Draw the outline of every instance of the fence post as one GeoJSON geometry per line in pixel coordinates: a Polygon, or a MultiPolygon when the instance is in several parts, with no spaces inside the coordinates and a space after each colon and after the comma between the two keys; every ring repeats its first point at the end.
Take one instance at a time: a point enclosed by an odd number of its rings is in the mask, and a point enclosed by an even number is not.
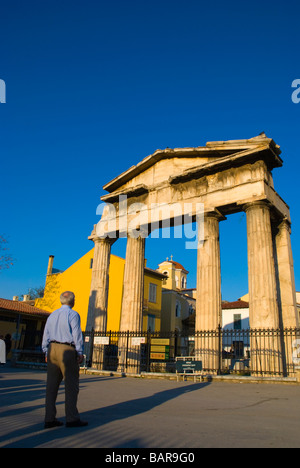
{"type": "Polygon", "coordinates": [[[222,363],[222,328],[220,324],[218,327],[218,344],[219,342],[218,351],[219,355],[218,364],[218,368],[217,375],[221,375],[222,363]]]}
{"type": "Polygon", "coordinates": [[[149,330],[147,333],[147,355],[146,368],[147,372],[150,372],[151,352],[151,333],[149,330]]]}
{"type": "Polygon", "coordinates": [[[130,332],[129,329],[126,333],[127,336],[126,341],[126,349],[125,366],[125,370],[127,373],[128,365],[128,359],[129,343],[129,338],[130,332]]]}
{"type": "Polygon", "coordinates": [[[94,335],[95,333],[94,328],[92,328],[90,338],[91,342],[90,340],[89,355],[89,359],[90,365],[92,368],[93,362],[93,356],[94,340],[94,335]]]}

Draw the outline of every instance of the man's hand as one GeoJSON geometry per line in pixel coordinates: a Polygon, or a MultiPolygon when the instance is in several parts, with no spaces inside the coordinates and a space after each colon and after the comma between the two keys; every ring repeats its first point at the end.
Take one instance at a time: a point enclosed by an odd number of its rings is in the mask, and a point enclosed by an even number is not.
{"type": "Polygon", "coordinates": [[[77,359],[79,365],[83,363],[82,362],[84,361],[84,356],[83,355],[79,355],[78,354],[77,359]]]}

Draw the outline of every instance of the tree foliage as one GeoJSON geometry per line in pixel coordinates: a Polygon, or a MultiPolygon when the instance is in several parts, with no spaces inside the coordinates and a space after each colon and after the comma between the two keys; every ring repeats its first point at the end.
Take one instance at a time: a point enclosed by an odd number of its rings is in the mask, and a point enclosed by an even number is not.
{"type": "MultiPolygon", "coordinates": [[[[40,286],[40,287],[33,288],[29,288],[27,293],[26,295],[29,296],[30,296],[30,300],[35,300],[39,298],[43,298],[44,296],[45,287],[44,286],[40,286]]],[[[20,299],[23,300],[25,295],[23,295],[21,295],[20,299]]]]}
{"type": "Polygon", "coordinates": [[[10,268],[14,264],[14,260],[13,259],[9,253],[8,242],[1,234],[0,236],[0,271],[6,269],[10,268]]]}

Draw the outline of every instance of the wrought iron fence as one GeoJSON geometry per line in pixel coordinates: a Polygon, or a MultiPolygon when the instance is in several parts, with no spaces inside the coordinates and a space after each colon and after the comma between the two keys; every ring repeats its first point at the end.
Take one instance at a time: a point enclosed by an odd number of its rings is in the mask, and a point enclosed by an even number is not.
{"type": "Polygon", "coordinates": [[[175,372],[175,361],[177,357],[192,356],[202,361],[204,372],[216,374],[231,374],[259,376],[294,376],[296,367],[300,364],[300,329],[267,329],[227,330],[219,327],[217,330],[203,331],[192,334],[175,332],[93,332],[85,332],[85,351],[88,365],[98,369],[133,373],[148,372],[175,372]]]}
{"type": "MultiPolygon", "coordinates": [[[[84,332],[84,350],[88,367],[111,371],[118,371],[132,373],[149,372],[174,373],[176,366],[176,357],[193,357],[197,360],[202,361],[203,369],[207,374],[235,374],[249,376],[271,376],[294,377],[296,368],[300,366],[300,329],[253,329],[241,330],[223,329],[219,327],[217,330],[203,331],[195,333],[181,332],[118,332],[114,331],[100,332],[84,332]]],[[[43,361],[44,357],[41,349],[42,333],[23,330],[15,349],[20,350],[31,351],[43,361]]]]}

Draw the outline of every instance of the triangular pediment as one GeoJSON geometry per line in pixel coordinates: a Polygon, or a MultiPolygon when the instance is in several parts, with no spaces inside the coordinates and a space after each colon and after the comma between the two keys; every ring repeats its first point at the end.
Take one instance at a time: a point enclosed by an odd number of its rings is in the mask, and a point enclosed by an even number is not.
{"type": "Polygon", "coordinates": [[[272,139],[267,138],[265,134],[246,140],[236,140],[209,142],[203,147],[189,148],[180,148],[159,150],[144,159],[138,164],[132,167],[110,182],[102,188],[111,194],[129,191],[146,190],[169,181],[174,181],[189,177],[190,174],[195,174],[207,170],[211,170],[212,167],[223,164],[228,165],[235,164],[242,159],[248,159],[257,153],[266,153],[263,158],[269,158],[271,168],[280,166],[282,162],[278,155],[281,153],[279,146],[275,144],[272,139]]]}

